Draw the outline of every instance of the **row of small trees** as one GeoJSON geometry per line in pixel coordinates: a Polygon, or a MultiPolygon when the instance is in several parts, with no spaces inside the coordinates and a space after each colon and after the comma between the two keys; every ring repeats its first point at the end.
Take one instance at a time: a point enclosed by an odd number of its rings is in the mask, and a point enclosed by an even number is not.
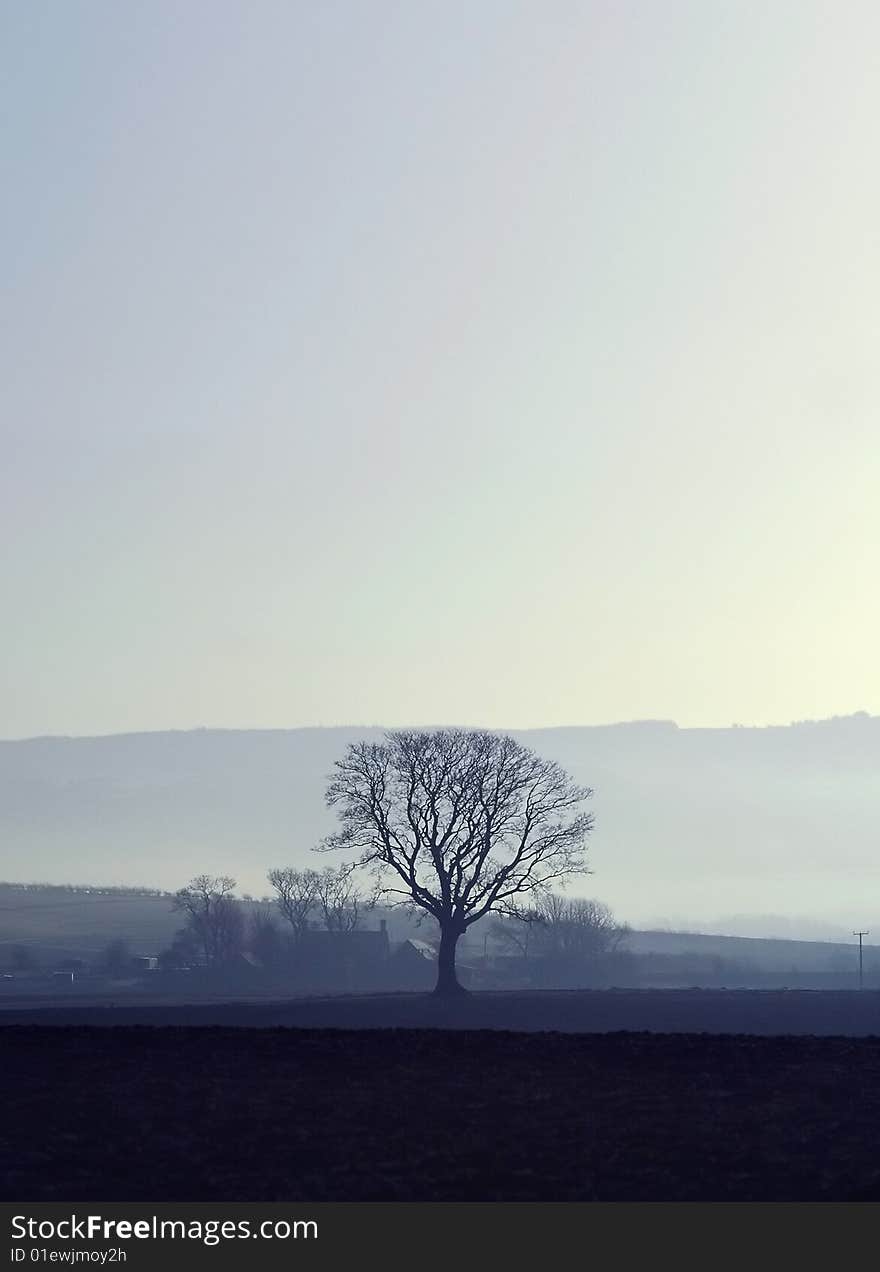
{"type": "MultiPolygon", "coordinates": [[[[307,931],[317,925],[329,932],[346,933],[357,930],[368,904],[346,869],[329,867],[322,872],[289,868],[271,870],[268,877],[275,891],[274,909],[286,921],[283,933],[274,919],[272,904],[238,902],[233,895],[235,880],[227,876],[199,876],[176,894],[174,905],[187,915],[187,925],[177,938],[178,961],[219,965],[248,949],[267,967],[282,961],[286,955],[295,957],[301,948],[307,931]]],[[[578,964],[617,953],[630,930],[616,921],[610,909],[599,901],[548,893],[517,915],[494,921],[489,933],[496,947],[509,954],[556,963],[578,964]]]]}
{"type": "Polygon", "coordinates": [[[317,924],[334,933],[355,931],[361,920],[364,898],[346,867],[328,867],[321,871],[289,867],[270,870],[268,878],[274,890],[274,904],[285,923],[286,933],[279,931],[269,903],[258,903],[245,907],[235,896],[236,880],[229,876],[199,875],[173,896],[173,907],[185,916],[185,925],[163,958],[164,963],[186,964],[196,960],[210,967],[228,963],[245,949],[253,952],[266,966],[280,961],[285,954],[296,954],[307,930],[317,924]]]}
{"type": "Polygon", "coordinates": [[[62,884],[39,882],[13,882],[0,880],[0,888],[27,893],[59,893],[82,895],[100,895],[143,897],[159,897],[173,895],[166,890],[146,886],[69,884],[62,884]]]}

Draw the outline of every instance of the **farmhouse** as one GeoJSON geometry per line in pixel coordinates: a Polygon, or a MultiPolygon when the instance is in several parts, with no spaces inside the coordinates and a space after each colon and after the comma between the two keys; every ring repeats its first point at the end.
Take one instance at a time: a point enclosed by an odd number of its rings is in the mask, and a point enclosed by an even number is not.
{"type": "Polygon", "coordinates": [[[382,981],[384,968],[389,954],[389,943],[386,924],[383,919],[378,930],[358,929],[348,932],[331,931],[311,927],[302,936],[297,951],[300,974],[314,987],[351,990],[374,987],[382,981]]]}

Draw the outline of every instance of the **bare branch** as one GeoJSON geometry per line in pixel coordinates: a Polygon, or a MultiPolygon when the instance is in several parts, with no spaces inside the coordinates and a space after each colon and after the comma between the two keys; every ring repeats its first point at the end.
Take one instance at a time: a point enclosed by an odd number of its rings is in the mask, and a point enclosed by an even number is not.
{"type": "Polygon", "coordinates": [[[371,871],[378,895],[400,897],[435,917],[452,945],[470,925],[491,911],[511,911],[527,896],[586,872],[585,847],[594,819],[581,808],[593,792],[576,784],[555,762],[544,760],[509,737],[482,731],[443,730],[430,733],[409,731],[388,732],[383,743],[356,742],[337,763],[327,789],[327,805],[337,811],[341,829],[319,845],[322,851],[347,850],[356,854],[349,866],[371,871]]]}

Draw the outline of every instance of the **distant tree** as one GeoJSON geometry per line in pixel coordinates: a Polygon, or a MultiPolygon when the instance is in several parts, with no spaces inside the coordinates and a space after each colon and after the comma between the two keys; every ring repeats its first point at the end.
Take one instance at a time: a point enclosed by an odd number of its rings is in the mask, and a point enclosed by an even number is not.
{"type": "Polygon", "coordinates": [[[104,948],[98,958],[97,962],[100,969],[111,974],[117,974],[131,967],[131,954],[128,942],[120,937],[109,942],[104,948]]]}
{"type": "Polygon", "coordinates": [[[533,932],[534,926],[542,921],[535,907],[524,907],[514,913],[495,919],[489,931],[494,941],[510,952],[515,952],[528,960],[530,949],[534,947],[533,932]]]}
{"type": "Polygon", "coordinates": [[[489,913],[514,913],[535,892],[587,871],[583,852],[594,818],[581,807],[593,792],[576,784],[557,763],[541,758],[509,737],[478,731],[441,730],[432,732],[390,731],[382,743],[354,742],[337,764],[326,794],[328,806],[337,809],[342,829],[324,841],[320,848],[355,850],[355,866],[370,869],[375,876],[375,899],[390,898],[426,911],[438,922],[441,932],[436,993],[461,993],[455,966],[457,941],[472,924],[489,913]]]}
{"type": "Polygon", "coordinates": [[[281,962],[283,949],[281,934],[269,907],[264,905],[254,909],[249,916],[246,944],[251,953],[267,968],[276,966],[281,962]]]}
{"type": "Polygon", "coordinates": [[[319,878],[318,872],[310,869],[298,870],[291,867],[270,869],[267,877],[269,882],[275,890],[278,909],[290,926],[294,946],[298,945],[309,924],[309,919],[317,903],[319,878]]]}
{"type": "Polygon", "coordinates": [[[577,961],[605,956],[616,952],[629,934],[629,927],[617,923],[608,905],[592,899],[569,898],[552,893],[540,899],[534,908],[536,923],[536,944],[542,956],[577,961]]]}
{"type": "Polygon", "coordinates": [[[327,931],[348,932],[356,930],[360,921],[361,906],[363,899],[353,880],[351,870],[343,865],[337,868],[328,867],[319,875],[316,890],[318,903],[327,931]]]}
{"type": "Polygon", "coordinates": [[[200,945],[191,928],[187,926],[176,933],[169,947],[161,951],[159,955],[159,963],[162,968],[187,968],[196,965],[202,956],[200,945]]]}
{"type": "Polygon", "coordinates": [[[500,945],[528,957],[531,953],[535,972],[557,984],[583,983],[610,973],[629,976],[633,974],[632,960],[623,947],[630,928],[617,922],[609,908],[601,902],[549,893],[539,897],[531,908],[493,925],[492,936],[500,945]]]}
{"type": "Polygon", "coordinates": [[[206,965],[211,966],[227,962],[241,950],[244,932],[244,923],[241,909],[233,894],[237,881],[227,876],[215,877],[201,874],[174,895],[173,908],[186,914],[188,926],[200,949],[206,965]]]}

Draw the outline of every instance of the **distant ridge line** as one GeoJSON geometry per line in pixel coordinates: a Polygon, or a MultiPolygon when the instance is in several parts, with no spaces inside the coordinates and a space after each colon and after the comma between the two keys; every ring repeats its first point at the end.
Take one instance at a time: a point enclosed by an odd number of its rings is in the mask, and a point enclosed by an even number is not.
{"type": "Polygon", "coordinates": [[[317,733],[385,732],[399,730],[431,731],[444,728],[478,729],[484,728],[493,733],[538,734],[627,729],[652,729],[694,733],[743,732],[758,732],[846,724],[880,724],[880,716],[860,709],[852,713],[769,724],[681,725],[673,719],[651,718],[594,723],[518,726],[494,726],[450,724],[343,724],[279,726],[194,726],[189,728],[146,729],[90,734],[64,733],[31,735],[22,737],[0,738],[0,745],[55,742],[91,742],[151,737],[187,737],[195,735],[273,735],[317,733]]]}

